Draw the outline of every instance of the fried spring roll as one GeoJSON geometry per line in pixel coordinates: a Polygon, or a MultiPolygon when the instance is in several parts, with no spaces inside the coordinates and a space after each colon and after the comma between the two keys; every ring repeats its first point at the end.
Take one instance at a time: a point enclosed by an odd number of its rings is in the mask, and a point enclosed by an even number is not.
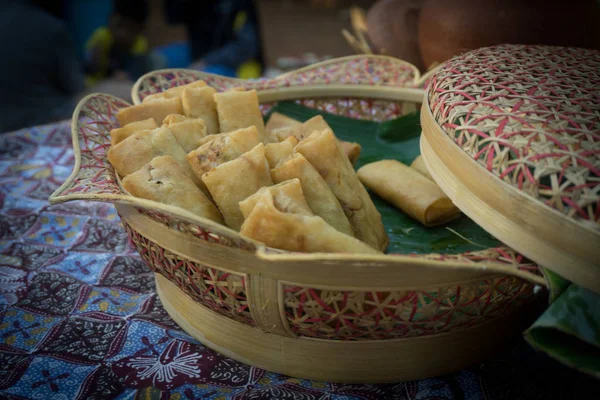
{"type": "Polygon", "coordinates": [[[331,128],[320,114],[307,120],[300,125],[296,127],[294,135],[300,140],[302,140],[306,138],[316,131],[331,130],[331,128]]]}
{"type": "MultiPolygon", "coordinates": [[[[280,142],[293,135],[300,141],[309,136],[315,131],[320,131],[328,129],[331,129],[323,117],[319,115],[301,123],[290,118],[290,120],[296,122],[296,124],[289,123],[285,126],[283,118],[289,118],[284,116],[276,118],[275,126],[276,127],[269,132],[270,142],[280,142]]],[[[344,152],[347,156],[352,164],[355,165],[360,155],[361,147],[359,143],[342,141],[338,139],[344,152]]],[[[278,114],[277,112],[272,115],[278,114]]]]}
{"type": "Polygon", "coordinates": [[[383,160],[362,166],[358,171],[358,176],[363,183],[381,197],[423,224],[428,227],[443,224],[460,216],[460,211],[434,182],[413,169],[395,160],[383,160]]]}
{"type": "Polygon", "coordinates": [[[158,98],[154,100],[125,108],[118,111],[116,117],[120,125],[123,126],[133,122],[145,120],[149,118],[153,118],[156,124],[160,125],[165,118],[170,114],[183,114],[181,99],[177,97],[173,98],[158,98]]]}
{"type": "Polygon", "coordinates": [[[323,178],[340,203],[352,227],[355,236],[376,249],[384,251],[390,241],[384,229],[381,216],[358,178],[350,162],[343,151],[337,139],[331,130],[327,129],[323,131],[316,131],[297,145],[295,151],[303,155],[315,168],[323,178]]]}
{"type": "Polygon", "coordinates": [[[214,88],[207,86],[203,87],[198,87],[186,88],[183,92],[181,97],[182,101],[183,114],[188,117],[193,118],[201,118],[204,122],[207,129],[207,133],[211,135],[219,133],[219,125],[215,102],[213,96],[217,92],[214,88]]]}
{"type": "Polygon", "coordinates": [[[295,178],[299,179],[305,197],[310,208],[314,214],[321,217],[330,225],[339,231],[350,236],[354,236],[353,230],[348,219],[339,202],[325,181],[314,167],[308,161],[302,154],[295,154],[291,157],[284,160],[271,170],[271,175],[274,182],[279,183],[295,178]]]}
{"type": "Polygon", "coordinates": [[[272,130],[269,134],[269,135],[268,139],[270,143],[278,143],[283,141],[290,137],[294,136],[295,128],[293,127],[280,127],[282,128],[277,128],[272,130]]]}
{"type": "Polygon", "coordinates": [[[158,93],[152,94],[145,97],[142,101],[142,103],[151,101],[162,98],[169,98],[182,97],[183,91],[188,88],[206,87],[206,83],[202,80],[198,80],[187,84],[173,87],[158,93]]]}
{"type": "Polygon", "coordinates": [[[120,128],[117,128],[110,131],[111,141],[111,145],[113,146],[119,143],[134,133],[138,131],[149,129],[155,129],[159,127],[155,122],[153,118],[149,118],[147,119],[130,123],[120,128]]]}
{"type": "Polygon", "coordinates": [[[245,91],[239,90],[232,90],[214,94],[214,98],[216,105],[220,129],[223,133],[251,126],[256,126],[259,134],[259,138],[262,143],[266,143],[266,136],[264,122],[259,106],[258,98],[256,90],[245,91]]]}
{"type": "Polygon", "coordinates": [[[219,209],[223,215],[226,225],[235,230],[239,231],[244,219],[238,203],[247,198],[264,186],[272,186],[272,182],[267,162],[264,155],[264,145],[260,143],[250,151],[243,154],[234,160],[219,165],[203,175],[202,179],[219,209]]]}
{"type": "Polygon", "coordinates": [[[259,143],[257,129],[253,126],[251,127],[237,130],[226,134],[220,135],[214,140],[199,147],[195,150],[188,153],[187,160],[197,177],[201,179],[204,174],[213,168],[221,164],[235,159],[244,153],[254,148],[259,143]]]}
{"type": "Polygon", "coordinates": [[[170,155],[156,157],[143,167],[123,179],[123,187],[134,196],[175,206],[185,209],[197,215],[214,221],[223,224],[223,217],[216,207],[184,172],[176,161],[170,155]]]}
{"type": "Polygon", "coordinates": [[[185,175],[189,177],[195,184],[200,185],[200,181],[193,172],[187,161],[185,152],[172,133],[168,128],[163,126],[157,129],[137,132],[132,135],[118,144],[110,148],[107,156],[110,162],[121,177],[124,177],[138,170],[151,161],[154,157],[164,155],[170,155],[179,165],[182,169],[185,175]]]}
{"type": "Polygon", "coordinates": [[[201,139],[207,135],[207,130],[203,120],[199,118],[189,118],[182,115],[172,114],[167,116],[163,122],[172,132],[180,144],[187,153],[199,147],[202,141],[201,139]]]}
{"type": "Polygon", "coordinates": [[[240,209],[246,219],[265,191],[270,191],[273,196],[276,207],[282,211],[311,216],[314,215],[307,203],[303,193],[302,188],[298,179],[293,179],[268,187],[263,187],[254,194],[239,203],[240,209]]]}
{"type": "Polygon", "coordinates": [[[353,142],[340,141],[340,144],[342,149],[350,161],[353,166],[355,165],[358,160],[359,157],[361,152],[361,147],[359,143],[353,142]]]}
{"type": "Polygon", "coordinates": [[[278,112],[273,112],[270,116],[265,126],[265,132],[269,135],[274,131],[282,128],[297,127],[303,123],[292,118],[278,112]]]}
{"type": "Polygon", "coordinates": [[[410,167],[428,178],[433,181],[433,179],[427,168],[421,155],[420,155],[411,163],[410,167]]]}
{"type": "Polygon", "coordinates": [[[281,142],[277,143],[270,143],[265,146],[265,154],[270,167],[273,168],[278,165],[280,161],[292,155],[294,147],[299,143],[298,139],[292,136],[281,142]]]}
{"type": "Polygon", "coordinates": [[[278,202],[274,201],[274,196],[270,190],[265,190],[242,225],[240,232],[244,235],[259,241],[270,247],[291,251],[303,252],[354,253],[379,254],[377,250],[351,236],[345,235],[332,227],[319,217],[296,213],[278,207],[278,202]]]}

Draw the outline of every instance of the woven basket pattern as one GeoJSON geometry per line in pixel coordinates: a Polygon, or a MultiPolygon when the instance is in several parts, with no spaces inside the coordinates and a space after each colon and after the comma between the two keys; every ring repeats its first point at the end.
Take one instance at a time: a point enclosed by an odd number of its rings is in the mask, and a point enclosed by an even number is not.
{"type": "Polygon", "coordinates": [[[516,269],[541,277],[542,273],[538,265],[514,250],[505,246],[491,248],[479,251],[468,252],[461,254],[436,254],[434,253],[421,255],[415,254],[411,254],[408,256],[435,261],[469,263],[490,265],[496,263],[508,265],[516,269]]]}
{"type": "Polygon", "coordinates": [[[190,234],[197,238],[211,243],[215,243],[229,247],[233,247],[249,251],[256,251],[256,246],[252,243],[239,236],[232,237],[221,235],[211,231],[209,228],[175,218],[157,211],[151,210],[141,207],[135,207],[138,212],[151,218],[155,221],[168,226],[171,228],[184,233],[190,234]]]}
{"type": "Polygon", "coordinates": [[[550,207],[583,223],[598,227],[600,217],[600,52],[582,49],[540,46],[502,45],[471,51],[448,62],[434,75],[427,94],[430,108],[436,121],[454,142],[492,174],[550,207]]]}
{"type": "Polygon", "coordinates": [[[127,224],[122,222],[132,242],[140,255],[153,272],[160,273],[175,284],[198,303],[222,315],[248,325],[255,325],[248,307],[244,275],[227,272],[215,268],[211,268],[184,258],[164,248],[138,233],[127,224]]]}
{"type": "Polygon", "coordinates": [[[119,195],[124,193],[118,184],[116,174],[106,156],[110,147],[110,129],[119,126],[115,116],[119,109],[129,106],[127,102],[112,96],[104,95],[96,95],[91,97],[81,107],[78,118],[74,122],[74,127],[78,137],[78,144],[73,143],[80,151],[79,173],[63,188],[62,195],[79,194],[96,194],[119,195]]]}
{"type": "MultiPolygon", "coordinates": [[[[317,66],[294,71],[273,79],[250,80],[224,79],[218,76],[208,75],[191,70],[164,70],[156,71],[146,76],[139,87],[138,94],[141,100],[147,96],[177,86],[201,79],[205,80],[209,85],[221,91],[237,87],[260,90],[297,86],[304,86],[310,84],[354,84],[397,87],[417,87],[417,74],[414,66],[400,60],[388,58],[358,57],[352,57],[347,59],[339,59],[331,62],[321,63],[317,66]]],[[[382,121],[396,118],[402,115],[403,103],[374,99],[344,98],[319,98],[296,100],[300,105],[352,118],[382,121]]],[[[265,114],[270,109],[270,104],[264,104],[260,106],[265,114]]]]}
{"type": "Polygon", "coordinates": [[[365,291],[325,290],[299,286],[283,285],[285,313],[288,325],[295,334],[308,337],[339,340],[367,340],[396,339],[437,334],[467,328],[507,314],[532,299],[532,285],[515,277],[503,277],[466,284],[422,290],[390,291],[380,292],[365,291]]]}
{"type": "Polygon", "coordinates": [[[397,118],[404,115],[405,105],[401,102],[392,102],[384,100],[372,99],[348,98],[320,98],[316,99],[311,99],[297,100],[296,103],[311,108],[337,115],[345,116],[350,118],[376,121],[381,122],[397,118]]]}

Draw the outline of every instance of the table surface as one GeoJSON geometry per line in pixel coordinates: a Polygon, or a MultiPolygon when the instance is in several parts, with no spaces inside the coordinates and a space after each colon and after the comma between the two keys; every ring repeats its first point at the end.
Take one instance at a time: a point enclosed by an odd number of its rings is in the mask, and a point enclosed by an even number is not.
{"type": "Polygon", "coordinates": [[[182,331],[165,312],[155,292],[154,277],[132,247],[112,205],[102,203],[76,202],[50,206],[47,199],[70,174],[74,163],[69,125],[67,121],[0,135],[0,397],[47,399],[129,398],[178,399],[528,399],[564,399],[587,398],[583,390],[598,388],[600,382],[567,368],[532,350],[520,339],[507,343],[493,359],[451,375],[417,381],[375,385],[341,384],[301,380],[258,369],[230,359],[205,347],[182,331]]]}

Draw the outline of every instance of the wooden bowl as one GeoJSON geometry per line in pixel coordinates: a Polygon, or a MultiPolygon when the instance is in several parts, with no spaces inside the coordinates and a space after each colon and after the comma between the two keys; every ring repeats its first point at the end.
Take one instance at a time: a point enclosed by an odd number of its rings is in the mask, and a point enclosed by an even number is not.
{"type": "MultiPolygon", "coordinates": [[[[73,199],[114,202],[123,224],[140,255],[156,274],[157,291],[166,310],[181,327],[204,344],[237,360],[276,372],[304,378],[343,382],[384,382],[422,378],[455,371],[490,354],[510,336],[521,332],[523,318],[538,297],[533,288],[545,284],[537,266],[509,248],[503,247],[457,255],[439,254],[365,256],[354,254],[298,254],[268,248],[230,229],[177,208],[129,196],[122,188],[106,156],[110,129],[116,127],[115,112],[128,103],[111,96],[96,94],[83,99],[75,111],[73,119],[73,135],[76,163],[72,176],[51,197],[52,204],[73,199]]],[[[243,81],[186,70],[157,71],[143,77],[134,87],[133,98],[138,102],[149,94],[197,79],[203,79],[219,91],[238,86],[257,89],[264,111],[280,99],[296,99],[306,105],[353,118],[389,120],[416,109],[424,93],[418,86],[418,71],[402,61],[380,56],[358,56],[326,62],[269,80],[243,81]]]]}
{"type": "Polygon", "coordinates": [[[421,149],[426,164],[434,179],[459,208],[488,232],[543,266],[586,288],[600,294],[600,51],[574,48],[513,45],[502,45],[475,50],[453,59],[440,68],[432,78],[422,107],[421,118],[423,130],[421,149]]]}

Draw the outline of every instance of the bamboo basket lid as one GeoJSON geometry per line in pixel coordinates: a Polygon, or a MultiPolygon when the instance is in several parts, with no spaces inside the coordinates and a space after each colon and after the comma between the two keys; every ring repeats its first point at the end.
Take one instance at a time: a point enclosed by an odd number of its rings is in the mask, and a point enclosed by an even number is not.
{"type": "Polygon", "coordinates": [[[543,46],[502,45],[475,50],[454,58],[443,65],[432,77],[423,102],[421,117],[423,129],[421,148],[425,162],[436,181],[461,210],[490,233],[541,265],[584,287],[600,293],[600,52],[593,50],[543,46]]]}

